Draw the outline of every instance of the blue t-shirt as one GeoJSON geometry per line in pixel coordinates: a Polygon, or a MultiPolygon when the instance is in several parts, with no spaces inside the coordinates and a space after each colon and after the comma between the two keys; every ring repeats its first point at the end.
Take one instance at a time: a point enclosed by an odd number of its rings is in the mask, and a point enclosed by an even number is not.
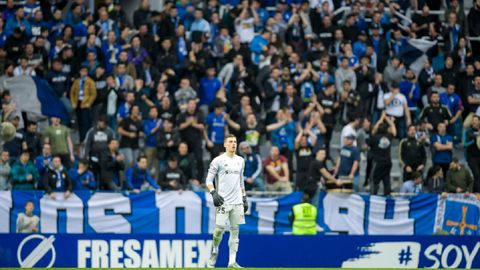
{"type": "MultiPolygon", "coordinates": [[[[346,176],[350,175],[351,170],[355,161],[361,162],[360,161],[360,153],[357,147],[351,146],[345,146],[341,149],[340,154],[340,165],[338,175],[341,176],[346,176]]],[[[355,173],[355,177],[359,175],[359,170],[357,169],[355,173]]]]}
{"type": "MultiPolygon", "coordinates": [[[[434,163],[441,164],[447,164],[451,162],[452,160],[452,152],[451,150],[447,150],[441,151],[434,150],[433,156],[432,158],[434,163]]],[[[452,136],[451,136],[447,134],[443,135],[443,136],[437,133],[437,134],[432,135],[431,140],[431,144],[433,148],[436,142],[440,142],[440,143],[445,145],[449,142],[453,142],[452,136]]]]}
{"type": "Polygon", "coordinates": [[[295,125],[294,121],[290,121],[289,123],[273,131],[272,132],[272,142],[273,144],[281,149],[285,147],[286,147],[291,151],[295,150],[294,149],[294,142],[296,134],[295,131],[295,125]]]}
{"type": "Polygon", "coordinates": [[[226,121],[223,114],[218,115],[213,112],[207,116],[207,120],[206,122],[208,126],[208,136],[211,141],[215,144],[223,144],[225,135],[225,129],[226,121]]]}
{"type": "Polygon", "coordinates": [[[158,131],[152,132],[152,130],[158,125],[156,124],[160,121],[161,123],[161,119],[145,119],[143,125],[144,133],[146,138],[145,139],[145,146],[148,147],[157,147],[157,141],[156,139],[158,134],[160,130],[160,128],[156,130],[158,131]]]}
{"type": "Polygon", "coordinates": [[[445,92],[440,94],[440,103],[443,105],[447,106],[449,110],[453,117],[459,110],[463,109],[463,105],[461,100],[459,96],[458,95],[454,93],[451,95],[449,95],[449,94],[445,92]]]}
{"type": "Polygon", "coordinates": [[[219,79],[215,77],[211,79],[207,78],[209,77],[205,77],[200,80],[199,94],[200,98],[200,105],[208,105],[212,103],[215,99],[216,93],[221,87],[221,83],[219,79]]]}

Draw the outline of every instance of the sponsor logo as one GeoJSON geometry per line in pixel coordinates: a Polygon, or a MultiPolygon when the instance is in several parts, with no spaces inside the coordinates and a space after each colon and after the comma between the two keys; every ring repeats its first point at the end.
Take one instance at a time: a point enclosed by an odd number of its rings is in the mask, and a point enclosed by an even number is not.
{"type": "Polygon", "coordinates": [[[18,247],[17,252],[17,259],[20,267],[25,268],[31,268],[35,266],[40,260],[46,256],[48,252],[51,252],[51,257],[50,261],[46,267],[47,268],[51,268],[56,260],[56,252],[53,243],[55,239],[53,235],[47,238],[42,235],[35,234],[24,238],[18,247]],[[34,239],[39,239],[42,241],[35,246],[28,254],[24,259],[23,257],[24,249],[31,248],[31,246],[26,244],[34,239]]]}
{"type": "Polygon", "coordinates": [[[123,240],[115,239],[109,240],[78,240],[77,243],[78,250],[77,267],[83,268],[166,268],[198,267],[201,268],[206,267],[212,247],[212,240],[145,240],[141,241],[134,239],[123,240]]]}

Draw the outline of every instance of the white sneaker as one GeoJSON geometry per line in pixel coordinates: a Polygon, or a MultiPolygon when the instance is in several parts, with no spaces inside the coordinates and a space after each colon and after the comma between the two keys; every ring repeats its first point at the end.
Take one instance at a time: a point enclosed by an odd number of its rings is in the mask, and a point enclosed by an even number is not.
{"type": "Polygon", "coordinates": [[[244,268],[242,267],[236,262],[233,263],[228,265],[228,268],[244,268]]]}
{"type": "Polygon", "coordinates": [[[210,258],[208,262],[208,267],[210,268],[214,268],[217,260],[218,254],[218,253],[212,251],[210,258]]]}

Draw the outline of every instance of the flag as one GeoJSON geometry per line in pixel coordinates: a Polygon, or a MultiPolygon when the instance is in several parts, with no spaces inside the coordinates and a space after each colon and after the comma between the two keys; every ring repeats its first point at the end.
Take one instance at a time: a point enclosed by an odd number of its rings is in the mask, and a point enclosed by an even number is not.
{"type": "Polygon", "coordinates": [[[3,83],[3,88],[10,90],[12,100],[16,103],[17,111],[21,112],[22,111],[38,115],[41,115],[49,117],[58,117],[65,121],[69,122],[69,115],[64,105],[60,99],[55,93],[47,81],[38,77],[24,76],[16,76],[14,77],[5,79],[3,83]]]}
{"type": "Polygon", "coordinates": [[[428,60],[427,52],[433,47],[437,44],[437,40],[433,41],[425,39],[409,39],[405,46],[402,47],[400,54],[400,58],[406,66],[410,68],[415,73],[417,77],[423,67],[424,64],[427,58],[428,60]]]}

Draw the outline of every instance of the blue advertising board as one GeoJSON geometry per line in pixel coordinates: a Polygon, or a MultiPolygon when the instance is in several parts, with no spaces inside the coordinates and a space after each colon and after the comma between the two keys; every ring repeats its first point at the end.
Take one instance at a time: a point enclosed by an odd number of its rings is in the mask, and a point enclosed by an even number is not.
{"type": "MultiPolygon", "coordinates": [[[[327,235],[313,236],[261,235],[241,235],[237,260],[243,267],[319,267],[342,268],[480,268],[480,257],[478,253],[480,246],[480,238],[473,236],[372,236],[327,235]]],[[[211,235],[187,235],[183,234],[173,235],[143,234],[130,235],[124,234],[0,234],[0,267],[84,267],[123,268],[156,267],[183,268],[188,267],[206,267],[212,246],[211,235]]],[[[226,234],[220,248],[218,267],[226,267],[228,252],[228,234],[226,234]]]]}

